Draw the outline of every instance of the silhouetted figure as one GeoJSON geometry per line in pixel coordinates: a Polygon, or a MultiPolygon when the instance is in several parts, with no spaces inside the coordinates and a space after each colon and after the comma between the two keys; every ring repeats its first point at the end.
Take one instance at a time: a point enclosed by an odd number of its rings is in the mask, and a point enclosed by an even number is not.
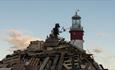
{"type": "Polygon", "coordinates": [[[59,29],[60,27],[58,23],[56,23],[54,28],[51,30],[51,34],[50,34],[48,38],[47,36],[47,38],[44,45],[44,48],[46,51],[47,47],[57,47],[57,46],[59,43],[59,38],[58,37],[59,33],[59,29]]]}
{"type": "Polygon", "coordinates": [[[53,32],[52,33],[54,36],[55,37],[57,38],[59,34],[59,30],[60,26],[57,22],[55,25],[55,28],[53,28],[53,32]]]}

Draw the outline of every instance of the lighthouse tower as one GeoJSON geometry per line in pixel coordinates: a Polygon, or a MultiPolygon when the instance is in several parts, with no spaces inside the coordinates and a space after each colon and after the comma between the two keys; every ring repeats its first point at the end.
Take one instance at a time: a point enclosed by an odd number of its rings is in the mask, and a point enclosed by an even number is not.
{"type": "Polygon", "coordinates": [[[77,48],[81,49],[82,51],[83,47],[83,44],[84,40],[83,39],[84,31],[82,26],[81,25],[81,18],[78,14],[77,11],[76,13],[72,18],[72,25],[69,32],[70,32],[70,37],[71,41],[70,41],[72,45],[76,47],[77,48]]]}

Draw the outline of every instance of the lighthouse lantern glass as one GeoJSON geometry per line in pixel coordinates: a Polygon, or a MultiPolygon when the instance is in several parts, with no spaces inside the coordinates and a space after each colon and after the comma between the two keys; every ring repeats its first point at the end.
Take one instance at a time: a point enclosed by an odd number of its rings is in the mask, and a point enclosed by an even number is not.
{"type": "Polygon", "coordinates": [[[73,19],[72,21],[72,25],[75,26],[79,26],[81,22],[80,19],[73,19]]]}

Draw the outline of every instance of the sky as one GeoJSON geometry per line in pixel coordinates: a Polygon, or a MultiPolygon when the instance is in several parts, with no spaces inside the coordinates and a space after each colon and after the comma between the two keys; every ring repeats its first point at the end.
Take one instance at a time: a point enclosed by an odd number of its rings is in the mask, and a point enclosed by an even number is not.
{"type": "MultiPolygon", "coordinates": [[[[72,20],[71,17],[76,14],[74,13],[78,10],[77,9],[81,10],[77,13],[82,17],[81,21],[81,24],[84,28],[84,48],[87,52],[88,53],[92,53],[94,57],[94,58],[98,63],[102,64],[105,68],[109,68],[109,70],[115,70],[115,65],[114,67],[115,61],[115,47],[114,49],[115,41],[115,13],[115,1],[113,0],[0,0],[0,60],[4,58],[7,54],[11,54],[13,49],[14,50],[19,49],[23,49],[27,47],[30,41],[37,40],[44,40],[51,31],[52,28],[54,27],[55,23],[59,23],[61,27],[69,28],[72,24],[72,20]]],[[[61,36],[59,37],[63,37],[66,39],[65,40],[69,41],[70,38],[68,30],[59,35],[61,36]]]]}

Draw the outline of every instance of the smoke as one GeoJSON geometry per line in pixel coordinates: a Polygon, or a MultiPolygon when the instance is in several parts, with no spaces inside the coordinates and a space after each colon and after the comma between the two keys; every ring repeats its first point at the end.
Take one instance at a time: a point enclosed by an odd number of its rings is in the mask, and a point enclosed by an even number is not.
{"type": "Polygon", "coordinates": [[[19,49],[22,50],[24,49],[29,45],[30,41],[37,40],[42,40],[38,38],[36,38],[31,36],[25,35],[19,31],[15,29],[10,29],[12,30],[8,30],[8,35],[9,35],[7,39],[8,43],[12,45],[12,46],[9,50],[11,51],[19,49]]]}
{"type": "Polygon", "coordinates": [[[100,48],[97,47],[92,50],[94,53],[102,53],[104,51],[102,50],[104,49],[100,48]]]}

